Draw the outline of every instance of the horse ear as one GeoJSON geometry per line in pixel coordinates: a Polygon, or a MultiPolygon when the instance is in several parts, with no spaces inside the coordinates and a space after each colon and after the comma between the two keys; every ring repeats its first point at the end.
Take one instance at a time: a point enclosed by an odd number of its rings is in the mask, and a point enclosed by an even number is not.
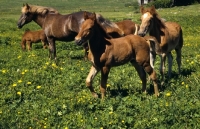
{"type": "Polygon", "coordinates": [[[156,6],[152,5],[150,11],[151,14],[154,14],[156,11],[155,7],[156,6]]]}
{"type": "Polygon", "coordinates": [[[24,2],[23,4],[23,8],[25,6],[24,2]]]}
{"type": "Polygon", "coordinates": [[[25,5],[27,9],[30,9],[30,6],[26,3],[25,5]]]}
{"type": "Polygon", "coordinates": [[[89,18],[86,11],[84,13],[84,20],[88,19],[89,18]]]}
{"type": "Polygon", "coordinates": [[[48,11],[49,10],[45,9],[42,11],[42,15],[45,15],[48,11]]]}
{"type": "Polygon", "coordinates": [[[142,6],[140,6],[140,11],[143,15],[144,11],[144,7],[142,6]]]}
{"type": "Polygon", "coordinates": [[[92,15],[92,19],[95,20],[96,20],[96,13],[93,13],[92,15]]]}

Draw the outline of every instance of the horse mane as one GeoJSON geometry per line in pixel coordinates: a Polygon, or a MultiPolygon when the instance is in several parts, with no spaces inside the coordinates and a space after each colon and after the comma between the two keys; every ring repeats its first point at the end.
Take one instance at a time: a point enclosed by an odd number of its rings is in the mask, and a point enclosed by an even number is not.
{"type": "Polygon", "coordinates": [[[28,8],[29,12],[34,13],[36,13],[44,15],[47,13],[53,13],[58,14],[58,11],[56,9],[49,7],[39,6],[33,5],[29,5],[27,4],[26,6],[22,7],[22,12],[25,12],[28,8]]]}
{"type": "Polygon", "coordinates": [[[98,23],[100,22],[96,19],[98,21],[95,21],[97,24],[101,34],[104,34],[102,35],[106,37],[104,38],[111,39],[112,38],[106,31],[104,27],[101,23],[98,23]]]}
{"type": "Polygon", "coordinates": [[[154,7],[150,7],[150,8],[148,8],[144,11],[146,12],[150,12],[153,16],[157,24],[157,26],[158,24],[160,28],[166,28],[164,21],[159,15],[160,14],[158,14],[154,7]],[[154,8],[153,10],[152,8],[153,8],[154,8]]]}
{"type": "Polygon", "coordinates": [[[106,19],[100,14],[96,14],[96,17],[97,21],[105,31],[106,30],[109,28],[111,29],[116,28],[122,31],[118,26],[116,23],[109,21],[111,20],[106,19]]]}

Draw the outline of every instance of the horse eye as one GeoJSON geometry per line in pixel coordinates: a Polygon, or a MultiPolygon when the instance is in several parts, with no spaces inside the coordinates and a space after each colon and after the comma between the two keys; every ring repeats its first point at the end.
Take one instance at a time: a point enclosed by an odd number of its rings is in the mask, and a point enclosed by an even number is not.
{"type": "Polygon", "coordinates": [[[26,16],[30,15],[30,12],[26,12],[25,15],[28,15],[26,16]]]}

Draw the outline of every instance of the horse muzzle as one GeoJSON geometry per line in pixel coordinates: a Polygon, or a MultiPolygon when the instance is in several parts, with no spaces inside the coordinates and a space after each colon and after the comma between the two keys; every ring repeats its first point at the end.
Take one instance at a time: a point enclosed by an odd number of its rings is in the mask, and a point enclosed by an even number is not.
{"type": "Polygon", "coordinates": [[[85,42],[81,39],[75,39],[76,44],[79,46],[80,46],[85,42]]]}
{"type": "Polygon", "coordinates": [[[138,31],[138,35],[142,37],[146,36],[145,35],[145,33],[139,33],[138,31]]]}

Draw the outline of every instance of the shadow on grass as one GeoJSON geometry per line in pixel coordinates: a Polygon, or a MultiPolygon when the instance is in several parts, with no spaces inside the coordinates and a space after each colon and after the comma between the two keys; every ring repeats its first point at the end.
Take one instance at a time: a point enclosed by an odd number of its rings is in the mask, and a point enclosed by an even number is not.
{"type": "MultiPolygon", "coordinates": [[[[169,85],[170,87],[171,82],[170,80],[175,79],[175,80],[180,78],[181,76],[183,77],[187,77],[191,75],[192,73],[196,71],[195,68],[191,68],[187,69],[183,69],[181,72],[181,74],[175,73],[177,72],[172,72],[171,77],[169,80],[167,73],[165,75],[165,80],[163,85],[161,87],[161,82],[159,78],[158,83],[158,87],[160,90],[161,91],[165,91],[165,90],[169,85]]],[[[118,96],[125,97],[129,95],[132,91],[129,89],[122,89],[119,87],[116,89],[109,89],[108,87],[108,93],[110,97],[114,97],[118,96]]],[[[147,86],[147,94],[150,95],[154,95],[154,86],[152,82],[151,81],[149,85],[148,84],[147,82],[147,86]],[[149,86],[150,86],[149,88],[148,86],[149,86]]],[[[140,94],[142,94],[141,90],[137,90],[139,91],[135,91],[138,92],[140,94]]]]}

